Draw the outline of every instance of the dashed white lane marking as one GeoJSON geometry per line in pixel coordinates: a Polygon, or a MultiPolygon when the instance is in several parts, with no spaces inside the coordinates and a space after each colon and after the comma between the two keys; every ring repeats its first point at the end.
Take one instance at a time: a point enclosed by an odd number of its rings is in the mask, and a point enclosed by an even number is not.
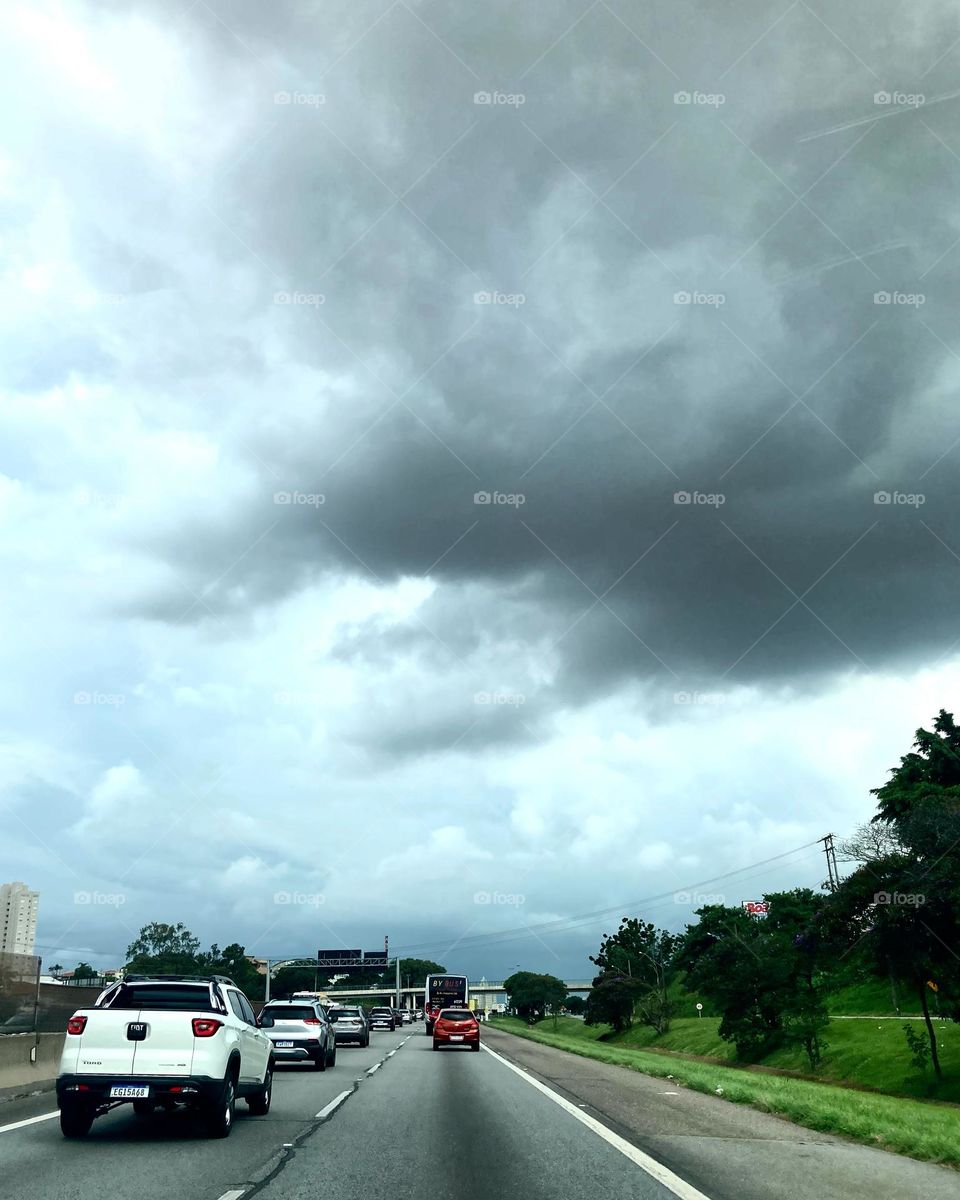
{"type": "Polygon", "coordinates": [[[324,1119],[337,1109],[352,1094],[352,1090],[347,1090],[342,1092],[315,1115],[315,1119],[320,1120],[324,1119]]]}
{"type": "Polygon", "coordinates": [[[48,1120],[55,1118],[59,1115],[58,1110],[45,1114],[5,1125],[0,1127],[0,1133],[8,1132],[48,1120]]]}
{"type": "Polygon", "coordinates": [[[369,1068],[365,1073],[369,1076],[376,1072],[383,1065],[380,1061],[369,1068]]]}
{"type": "Polygon", "coordinates": [[[660,1163],[618,1135],[515,1064],[483,1045],[485,1051],[592,1131],[666,1188],[680,1200],[709,1200],[704,1194],[660,1163]]]}
{"type": "Polygon", "coordinates": [[[245,1193],[246,1189],[233,1189],[224,1193],[218,1200],[239,1200],[245,1193]]]}

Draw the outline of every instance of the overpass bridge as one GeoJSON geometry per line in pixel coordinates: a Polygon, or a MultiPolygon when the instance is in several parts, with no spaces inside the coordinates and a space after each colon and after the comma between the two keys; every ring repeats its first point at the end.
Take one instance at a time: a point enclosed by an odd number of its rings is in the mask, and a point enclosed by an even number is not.
{"type": "MultiPolygon", "coordinates": [[[[321,989],[332,998],[338,997],[359,999],[370,998],[392,999],[396,996],[396,988],[383,986],[374,988],[352,988],[348,986],[321,989]]],[[[490,981],[483,979],[468,983],[470,996],[484,999],[482,1007],[487,1010],[501,996],[505,1002],[506,996],[503,981],[490,981]]],[[[410,1007],[422,1006],[425,1001],[424,987],[400,987],[401,1006],[410,1007]]],[[[575,980],[563,982],[568,994],[587,995],[592,989],[592,981],[575,980]]]]}

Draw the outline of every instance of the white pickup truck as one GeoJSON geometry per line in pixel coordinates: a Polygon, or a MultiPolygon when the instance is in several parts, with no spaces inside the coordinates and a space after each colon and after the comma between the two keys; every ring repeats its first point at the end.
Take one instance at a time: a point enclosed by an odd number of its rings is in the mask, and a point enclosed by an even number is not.
{"type": "Polygon", "coordinates": [[[231,1131],[236,1100],[244,1097],[252,1114],[265,1115],[270,1109],[274,1061],[272,1041],[259,1027],[250,1002],[227,977],[129,976],[102,992],[92,1007],[79,1009],[69,1020],[56,1086],[62,1134],[70,1139],[86,1136],[95,1117],[122,1103],[132,1103],[138,1115],[149,1115],[158,1109],[186,1105],[198,1110],[211,1137],[227,1137],[231,1131]]]}

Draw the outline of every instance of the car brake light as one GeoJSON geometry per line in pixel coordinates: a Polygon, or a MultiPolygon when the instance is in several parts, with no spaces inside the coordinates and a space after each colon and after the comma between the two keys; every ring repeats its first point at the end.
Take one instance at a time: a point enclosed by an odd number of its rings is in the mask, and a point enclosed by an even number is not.
{"type": "Polygon", "coordinates": [[[67,1026],[67,1033],[73,1035],[79,1035],[83,1033],[88,1019],[86,1016],[75,1016],[69,1019],[67,1026]]]}
{"type": "Polygon", "coordinates": [[[304,1018],[302,1023],[309,1025],[320,1025],[321,1023],[318,1018],[304,1018]]]}
{"type": "Polygon", "coordinates": [[[223,1026],[223,1022],[216,1019],[202,1018],[194,1018],[192,1021],[193,1032],[195,1037],[210,1037],[216,1034],[219,1029],[223,1026]]]}

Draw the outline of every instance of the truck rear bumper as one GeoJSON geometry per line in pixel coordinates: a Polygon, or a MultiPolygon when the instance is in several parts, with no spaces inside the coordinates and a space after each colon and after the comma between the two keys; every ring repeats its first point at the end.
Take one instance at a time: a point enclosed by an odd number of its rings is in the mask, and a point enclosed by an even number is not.
{"type": "Polygon", "coordinates": [[[217,1101],[223,1091],[225,1080],[202,1076],[185,1077],[141,1076],[118,1076],[83,1074],[63,1074],[56,1079],[57,1106],[63,1107],[64,1099],[83,1100],[95,1105],[114,1104],[133,1101],[133,1098],[111,1097],[111,1090],[115,1087],[147,1086],[150,1094],[145,1100],[187,1103],[204,1103],[217,1101]]]}

